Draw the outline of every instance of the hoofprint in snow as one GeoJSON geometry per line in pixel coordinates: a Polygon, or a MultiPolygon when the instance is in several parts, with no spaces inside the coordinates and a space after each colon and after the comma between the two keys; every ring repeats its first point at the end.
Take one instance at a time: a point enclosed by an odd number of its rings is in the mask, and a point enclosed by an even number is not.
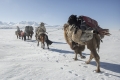
{"type": "Polygon", "coordinates": [[[101,72],[99,73],[95,73],[94,71],[96,68],[96,64],[93,58],[91,64],[85,64],[85,61],[88,60],[88,59],[90,55],[90,51],[86,48],[84,52],[83,53],[84,56],[86,56],[86,59],[80,59],[82,58],[78,57],[79,60],[78,61],[74,61],[74,59],[73,59],[75,55],[66,42],[64,38],[63,30],[60,28],[55,28],[51,27],[50,29],[48,26],[47,30],[49,39],[54,42],[51,46],[50,44],[50,48],[48,51],[47,47],[44,49],[43,49],[39,46],[37,46],[37,42],[34,35],[33,36],[32,40],[22,41],[21,39],[17,39],[16,35],[15,34],[16,29],[0,29],[0,80],[120,80],[120,35],[120,31],[118,30],[110,30],[111,36],[105,36],[104,40],[103,38],[103,43],[101,43],[100,48],[99,54],[100,56],[100,66],[101,72]]]}

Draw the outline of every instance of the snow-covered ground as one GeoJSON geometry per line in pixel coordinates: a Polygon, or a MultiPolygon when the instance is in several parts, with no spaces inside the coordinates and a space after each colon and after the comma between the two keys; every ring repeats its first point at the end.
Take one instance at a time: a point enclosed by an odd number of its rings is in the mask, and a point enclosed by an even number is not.
{"type": "Polygon", "coordinates": [[[101,72],[99,73],[95,73],[94,71],[96,68],[96,64],[94,58],[91,63],[92,64],[85,64],[85,61],[88,60],[90,53],[90,52],[87,48],[83,53],[83,55],[86,56],[86,59],[80,59],[82,58],[78,57],[79,60],[78,61],[74,61],[73,59],[75,55],[71,49],[70,48],[68,44],[66,44],[63,33],[63,30],[59,28],[59,30],[56,26],[55,28],[51,27],[52,28],[47,28],[49,39],[53,41],[54,43],[51,45],[49,51],[46,46],[46,49],[42,49],[39,45],[39,48],[37,45],[37,41],[36,41],[34,36],[33,36],[32,40],[22,41],[21,39],[17,39],[17,38],[15,34],[16,29],[0,29],[0,80],[120,80],[120,32],[119,30],[115,30],[111,31],[110,29],[111,36],[107,36],[103,39],[103,43],[101,43],[99,55],[100,55],[100,62],[101,72]]]}

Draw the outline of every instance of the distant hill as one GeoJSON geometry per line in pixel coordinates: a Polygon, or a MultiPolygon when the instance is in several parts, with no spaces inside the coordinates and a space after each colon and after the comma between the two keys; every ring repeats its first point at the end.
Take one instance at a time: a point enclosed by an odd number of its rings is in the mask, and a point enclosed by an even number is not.
{"type": "MultiPolygon", "coordinates": [[[[17,23],[11,22],[4,22],[0,21],[0,29],[15,29],[17,25],[18,26],[21,28],[25,28],[23,27],[28,26],[38,27],[40,23],[33,21],[22,21],[17,23]]],[[[48,27],[61,27],[61,25],[49,25],[45,23],[45,26],[48,27]]]]}
{"type": "Polygon", "coordinates": [[[40,25],[36,22],[32,21],[22,21],[17,23],[11,22],[4,22],[0,21],[0,28],[16,28],[16,26],[20,26],[18,27],[23,28],[26,26],[34,26],[35,27],[40,25]]]}

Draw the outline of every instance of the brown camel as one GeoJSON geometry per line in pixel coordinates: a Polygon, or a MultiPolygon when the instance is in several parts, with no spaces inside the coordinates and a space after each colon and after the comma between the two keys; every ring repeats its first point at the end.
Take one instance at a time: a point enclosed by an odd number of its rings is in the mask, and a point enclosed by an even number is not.
{"type": "Polygon", "coordinates": [[[43,33],[40,34],[36,36],[37,38],[38,43],[37,46],[39,46],[39,42],[41,42],[41,48],[45,49],[45,42],[47,45],[48,50],[49,48],[49,44],[50,46],[53,42],[52,41],[48,39],[48,35],[47,35],[43,33]]]}
{"type": "MultiPolygon", "coordinates": [[[[86,44],[87,46],[87,47],[90,51],[91,52],[90,57],[88,61],[86,61],[86,64],[89,64],[92,59],[94,58],[96,62],[97,66],[96,72],[100,72],[100,58],[98,54],[96,49],[98,48],[99,51],[100,42],[100,38],[99,35],[95,33],[93,34],[93,38],[91,40],[87,41],[86,42],[82,44],[78,44],[78,43],[72,41],[70,37],[68,32],[69,28],[70,25],[68,24],[64,24],[64,36],[66,41],[70,46],[71,49],[74,50],[75,56],[74,60],[77,60],[77,54],[78,54],[82,57],[80,58],[85,58],[85,56],[82,56],[82,51],[84,51],[85,47],[86,44]]],[[[80,36],[82,34],[81,32],[80,36]]]]}

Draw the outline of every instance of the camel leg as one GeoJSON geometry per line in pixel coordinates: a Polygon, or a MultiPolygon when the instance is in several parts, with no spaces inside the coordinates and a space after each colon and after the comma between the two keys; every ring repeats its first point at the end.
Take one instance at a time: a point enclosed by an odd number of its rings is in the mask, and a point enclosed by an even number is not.
{"type": "Polygon", "coordinates": [[[19,34],[18,37],[20,40],[19,34]]]}
{"type": "Polygon", "coordinates": [[[74,61],[75,60],[79,60],[77,59],[77,55],[76,51],[74,51],[75,55],[74,61]]]}
{"type": "Polygon", "coordinates": [[[20,34],[18,35],[20,40],[21,37],[20,34]]]}
{"type": "Polygon", "coordinates": [[[92,49],[94,50],[91,50],[93,56],[96,62],[97,67],[96,71],[97,73],[100,72],[100,58],[98,54],[97,53],[96,49],[92,49]]]}
{"type": "Polygon", "coordinates": [[[41,43],[41,48],[43,48],[42,41],[41,43]]]}
{"type": "Polygon", "coordinates": [[[88,62],[87,60],[86,63],[87,64],[91,63],[90,62],[93,58],[93,56],[91,52],[88,62]]]}
{"type": "Polygon", "coordinates": [[[81,59],[85,59],[86,57],[82,55],[82,52],[85,48],[85,46],[83,46],[79,45],[77,50],[79,55],[80,55],[81,59]]]}
{"type": "Polygon", "coordinates": [[[79,54],[81,58],[81,59],[85,59],[86,57],[82,55],[82,52],[80,50],[79,54]]]}
{"type": "Polygon", "coordinates": [[[45,44],[41,42],[41,48],[45,49],[43,48],[45,48],[45,44]]]}
{"type": "Polygon", "coordinates": [[[43,42],[43,49],[45,49],[45,44],[43,42]]]}
{"type": "Polygon", "coordinates": [[[43,43],[41,41],[41,48],[43,48],[43,43]]]}
{"type": "Polygon", "coordinates": [[[38,47],[39,45],[39,40],[37,45],[38,47]]]}
{"type": "Polygon", "coordinates": [[[31,34],[31,38],[32,40],[32,36],[31,34]]]}
{"type": "Polygon", "coordinates": [[[23,37],[22,35],[22,39],[23,41],[23,37]]]}
{"type": "Polygon", "coordinates": [[[31,38],[31,33],[30,35],[30,40],[31,38]]]}
{"type": "Polygon", "coordinates": [[[74,50],[77,48],[76,44],[74,42],[70,42],[72,43],[69,43],[71,49],[74,50]]]}
{"type": "Polygon", "coordinates": [[[75,56],[74,60],[78,60],[77,55],[78,53],[79,55],[79,47],[77,45],[74,50],[75,56]]]}
{"type": "Polygon", "coordinates": [[[27,36],[29,41],[29,34],[27,36]]]}
{"type": "Polygon", "coordinates": [[[47,44],[47,48],[49,49],[49,44],[45,43],[47,44]]]}
{"type": "Polygon", "coordinates": [[[86,61],[87,64],[91,62],[90,61],[94,58],[96,62],[97,67],[96,72],[100,72],[100,58],[96,50],[96,47],[97,41],[93,36],[93,39],[87,42],[87,47],[91,52],[90,57],[88,61],[86,61]]]}
{"type": "Polygon", "coordinates": [[[74,60],[79,60],[77,58],[77,54],[79,54],[81,58],[82,59],[86,58],[86,57],[82,55],[82,51],[77,51],[80,49],[77,49],[73,52],[75,53],[75,57],[74,60]]]}
{"type": "Polygon", "coordinates": [[[24,34],[24,41],[26,41],[26,36],[24,34]]]}
{"type": "Polygon", "coordinates": [[[100,58],[98,54],[97,55],[95,59],[97,66],[96,72],[100,72],[100,58]]]}
{"type": "Polygon", "coordinates": [[[30,38],[32,39],[32,34],[30,34],[30,38]]]}

